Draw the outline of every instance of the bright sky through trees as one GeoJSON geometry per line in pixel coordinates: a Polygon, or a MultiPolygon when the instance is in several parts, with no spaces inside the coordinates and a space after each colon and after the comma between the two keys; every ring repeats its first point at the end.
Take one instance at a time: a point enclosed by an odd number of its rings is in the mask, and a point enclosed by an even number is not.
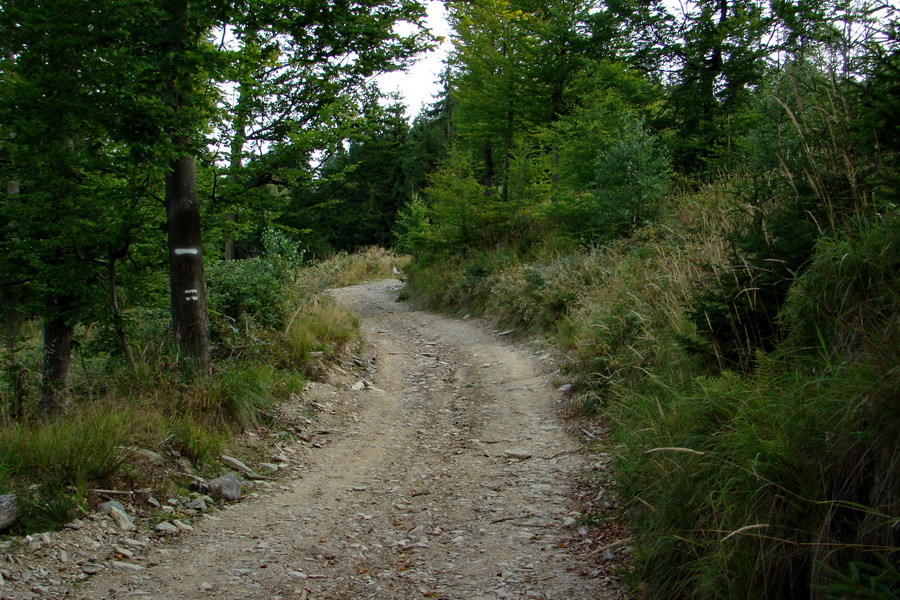
{"type": "Polygon", "coordinates": [[[402,100],[407,106],[407,116],[413,118],[422,110],[423,106],[432,103],[441,90],[440,75],[444,67],[443,63],[449,53],[452,43],[450,39],[451,30],[447,20],[446,10],[443,2],[439,0],[432,0],[427,3],[428,15],[425,22],[435,36],[442,38],[435,49],[424,54],[408,69],[379,75],[377,80],[382,90],[387,93],[397,92],[402,100]]]}

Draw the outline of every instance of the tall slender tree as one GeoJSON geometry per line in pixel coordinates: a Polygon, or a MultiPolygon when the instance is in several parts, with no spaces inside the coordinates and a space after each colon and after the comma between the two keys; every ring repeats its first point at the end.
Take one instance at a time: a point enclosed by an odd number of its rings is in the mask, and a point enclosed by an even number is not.
{"type": "MultiPolygon", "coordinates": [[[[225,98],[228,168],[226,184],[219,188],[217,204],[227,211],[229,226],[234,231],[241,227],[234,219],[243,211],[260,212],[252,203],[272,199],[271,195],[249,193],[254,188],[273,183],[288,187],[309,185],[315,174],[309,164],[314,152],[326,157],[340,149],[344,139],[356,137],[366,129],[370,111],[363,110],[372,95],[369,81],[374,74],[404,66],[428,41],[421,28],[402,36],[394,31],[393,24],[399,21],[420,23],[423,8],[417,2],[392,0],[373,4],[359,3],[321,5],[328,11],[312,10],[305,14],[272,15],[232,22],[235,39],[230,48],[234,56],[228,76],[238,92],[225,98]]],[[[285,207],[267,207],[270,213],[278,213],[285,207]]]]}
{"type": "MultiPolygon", "coordinates": [[[[97,264],[111,265],[118,249],[87,245],[58,224],[109,213],[91,208],[103,196],[90,186],[103,184],[91,171],[98,158],[115,151],[123,163],[140,164],[163,180],[169,251],[170,293],[173,328],[196,370],[209,371],[209,344],[203,272],[202,217],[197,179],[198,159],[206,155],[209,138],[221,113],[216,100],[234,51],[214,42],[214,35],[252,32],[272,47],[284,67],[267,79],[259,62],[248,78],[272,84],[257,95],[259,111],[246,113],[247,131],[256,126],[270,133],[260,137],[261,146],[282,146],[280,156],[297,157],[286,150],[312,120],[328,114],[329,101],[344,92],[342,73],[359,81],[380,69],[393,68],[422,46],[421,29],[407,36],[395,33],[394,24],[403,19],[419,25],[424,11],[420,2],[412,0],[324,1],[253,0],[238,5],[218,0],[99,0],[91,4],[50,0],[40,3],[3,2],[0,20],[0,47],[3,51],[0,129],[17,135],[2,142],[8,158],[3,167],[4,179],[22,182],[20,194],[3,196],[5,224],[18,212],[23,217],[15,222],[20,237],[12,255],[27,256],[35,271],[28,278],[32,294],[47,325],[45,373],[50,389],[65,389],[72,327],[85,307],[97,302],[73,290],[87,289],[84,282],[112,281],[113,269],[96,276],[97,264]],[[42,258],[35,240],[53,254],[42,258]]],[[[234,157],[241,153],[241,134],[231,144],[234,157]]],[[[298,156],[309,157],[315,144],[308,144],[298,156]]]]}

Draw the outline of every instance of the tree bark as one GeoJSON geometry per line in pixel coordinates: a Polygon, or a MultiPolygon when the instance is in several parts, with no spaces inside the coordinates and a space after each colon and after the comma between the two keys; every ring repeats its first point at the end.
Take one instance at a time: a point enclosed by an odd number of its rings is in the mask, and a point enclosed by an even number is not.
{"type": "MultiPolygon", "coordinates": [[[[18,360],[17,347],[21,322],[19,308],[21,300],[19,286],[13,281],[14,277],[10,276],[9,285],[4,287],[4,311],[2,335],[7,354],[6,377],[11,390],[9,409],[10,416],[14,419],[20,421],[24,418],[25,376],[25,366],[18,360]]],[[[12,196],[19,195],[19,183],[15,178],[7,181],[6,194],[12,196]]],[[[6,235],[14,236],[14,225],[7,227],[6,235]]]]}
{"type": "MultiPolygon", "coordinates": [[[[235,190],[239,184],[238,172],[242,166],[244,146],[246,142],[247,116],[245,104],[250,93],[246,84],[242,83],[239,88],[234,120],[233,125],[235,132],[229,150],[230,169],[229,180],[235,190]]],[[[236,241],[233,235],[229,235],[224,247],[224,261],[230,261],[235,259],[235,251],[236,241]]],[[[231,212],[226,215],[226,221],[233,223],[237,221],[237,215],[231,212]]]]}
{"type": "MultiPolygon", "coordinates": [[[[69,403],[69,377],[72,360],[72,342],[74,335],[74,325],[71,320],[74,310],[74,300],[64,290],[58,294],[51,291],[46,295],[43,331],[42,391],[40,403],[41,414],[50,417],[60,415],[67,410],[69,403]]],[[[75,143],[73,138],[69,137],[62,141],[67,154],[60,155],[55,170],[67,181],[71,181],[73,174],[68,155],[74,152],[75,143]]],[[[67,191],[54,200],[61,203],[67,191]]]]}
{"type": "MultiPolygon", "coordinates": [[[[68,323],[64,315],[66,311],[62,310],[60,315],[49,318],[45,321],[43,329],[43,343],[42,394],[40,404],[41,412],[46,416],[54,416],[64,413],[69,403],[68,389],[70,368],[72,360],[71,347],[74,334],[74,326],[68,323]]],[[[59,303],[65,308],[69,303],[64,300],[59,303]]]]}
{"type": "Polygon", "coordinates": [[[200,208],[196,188],[196,167],[194,156],[184,155],[174,160],[165,179],[165,204],[166,208],[170,267],[170,283],[173,329],[176,338],[183,346],[198,372],[208,373],[210,368],[210,347],[207,314],[207,305],[204,281],[200,208]]]}
{"type": "MultiPolygon", "coordinates": [[[[223,259],[225,262],[232,261],[236,258],[236,254],[235,250],[236,246],[236,241],[233,235],[229,235],[228,239],[225,241],[223,255],[223,259]]],[[[226,221],[233,223],[237,221],[237,215],[234,213],[228,213],[225,217],[226,221]]]]}
{"type": "Polygon", "coordinates": [[[112,252],[108,258],[107,269],[107,277],[109,301],[112,320],[118,344],[122,351],[130,368],[134,368],[135,364],[132,351],[128,343],[123,324],[117,298],[116,271],[116,259],[112,252]]]}
{"type": "Polygon", "coordinates": [[[505,149],[502,177],[501,197],[503,201],[508,201],[509,197],[509,192],[510,174],[513,146],[513,112],[511,107],[508,107],[506,116],[505,149]]]}
{"type": "Polygon", "coordinates": [[[9,414],[13,419],[21,421],[24,417],[25,377],[25,367],[18,359],[17,346],[20,330],[20,316],[19,312],[20,296],[18,286],[11,282],[4,289],[4,315],[2,336],[7,355],[7,363],[5,367],[7,382],[11,389],[9,408],[9,414]]]}
{"type": "MultiPolygon", "coordinates": [[[[197,191],[196,163],[192,146],[190,126],[174,125],[169,131],[176,158],[172,162],[165,177],[165,201],[169,254],[171,307],[174,337],[186,352],[195,370],[202,373],[210,373],[210,346],[203,264],[200,206],[197,191]]],[[[174,59],[172,77],[167,86],[171,92],[172,106],[179,113],[190,106],[190,90],[198,85],[192,74],[178,70],[178,58],[188,51],[191,35],[189,24],[189,0],[172,0],[168,7],[168,15],[171,20],[171,46],[167,49],[174,59]]]]}

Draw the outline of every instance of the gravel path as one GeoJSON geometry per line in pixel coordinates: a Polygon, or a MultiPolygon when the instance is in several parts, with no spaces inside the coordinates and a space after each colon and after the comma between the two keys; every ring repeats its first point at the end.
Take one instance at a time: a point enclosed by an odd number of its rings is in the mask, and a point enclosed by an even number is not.
{"type": "MultiPolygon", "coordinates": [[[[453,600],[549,599],[566,600],[622,598],[622,591],[593,576],[570,488],[585,468],[586,458],[558,419],[560,394],[551,383],[550,365],[527,347],[513,345],[475,320],[453,319],[415,311],[395,300],[400,282],[388,280],[333,291],[338,301],[360,314],[367,352],[374,362],[365,390],[320,386],[318,399],[337,408],[339,423],[322,447],[297,449],[303,466],[254,498],[195,521],[193,531],[135,551],[134,573],[107,566],[57,597],[88,599],[155,598],[287,599],[334,600],[435,598],[453,600]]],[[[12,588],[0,586],[0,598],[12,588]]]]}

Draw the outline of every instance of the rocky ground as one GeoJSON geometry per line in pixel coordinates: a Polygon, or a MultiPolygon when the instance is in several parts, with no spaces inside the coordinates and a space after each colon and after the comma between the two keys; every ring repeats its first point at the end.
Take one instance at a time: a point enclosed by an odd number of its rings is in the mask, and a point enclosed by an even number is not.
{"type": "MultiPolygon", "coordinates": [[[[602,438],[603,432],[578,427],[571,434],[560,416],[563,399],[550,357],[535,344],[515,344],[477,320],[447,318],[413,310],[395,300],[401,283],[390,280],[335,290],[336,299],[361,315],[366,345],[358,373],[338,372],[336,381],[311,385],[304,396],[282,407],[282,429],[248,435],[245,441],[258,447],[259,462],[248,461],[252,479],[231,464],[243,481],[243,501],[225,506],[178,497],[160,499],[158,510],[136,519],[132,530],[117,513],[87,516],[63,531],[34,536],[0,546],[0,595],[1,599],[58,598],[97,599],[151,598],[296,599],[319,600],[440,598],[449,600],[554,599],[625,599],[626,592],[613,573],[630,550],[614,529],[592,527],[581,514],[586,504],[611,506],[603,490],[584,486],[585,478],[604,479],[608,456],[584,453],[583,443],[602,438]],[[305,417],[311,408],[321,412],[313,421],[305,417]]],[[[112,490],[96,494],[120,501],[125,513],[144,515],[137,507],[158,500],[112,490]]]]}

